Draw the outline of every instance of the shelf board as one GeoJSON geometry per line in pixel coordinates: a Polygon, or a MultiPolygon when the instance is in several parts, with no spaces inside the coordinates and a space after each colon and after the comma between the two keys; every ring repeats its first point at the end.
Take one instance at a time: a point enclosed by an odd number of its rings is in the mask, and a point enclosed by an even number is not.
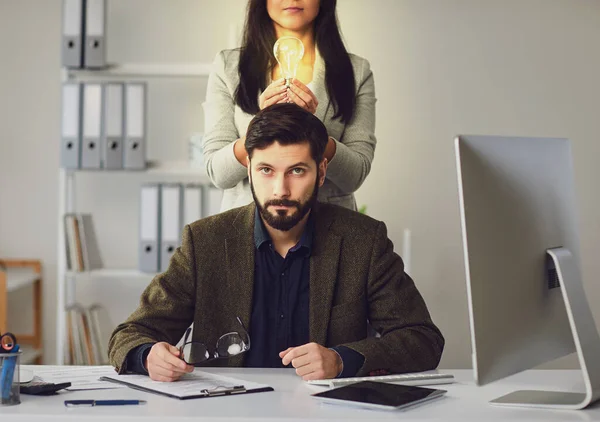
{"type": "Polygon", "coordinates": [[[208,177],[204,165],[199,166],[190,164],[190,161],[149,161],[146,171],[150,173],[175,174],[182,174],[197,175],[206,178],[208,181],[208,177]]]}
{"type": "Polygon", "coordinates": [[[200,183],[211,183],[209,178],[203,165],[194,165],[187,161],[148,161],[145,169],[99,169],[65,169],[69,172],[101,173],[105,174],[126,173],[134,174],[139,173],[143,173],[172,175],[195,176],[200,183]]]}
{"type": "Polygon", "coordinates": [[[40,278],[40,274],[38,274],[31,268],[25,267],[27,268],[7,268],[6,270],[2,270],[6,272],[7,286],[7,291],[10,292],[14,291],[31,284],[40,278]]]}
{"type": "Polygon", "coordinates": [[[135,78],[158,77],[173,77],[177,78],[200,77],[208,77],[212,68],[212,64],[208,63],[125,63],[109,65],[105,68],[93,69],[79,69],[63,68],[66,75],[66,79],[83,79],[101,77],[101,78],[114,77],[128,77],[135,78]]]}
{"type": "Polygon", "coordinates": [[[26,365],[33,364],[36,358],[42,356],[43,352],[41,349],[31,349],[25,346],[21,349],[22,351],[22,356],[21,354],[20,364],[22,365],[26,365]]]}
{"type": "Polygon", "coordinates": [[[117,269],[104,268],[88,271],[78,272],[68,271],[67,275],[71,277],[78,277],[101,278],[118,278],[141,279],[148,281],[153,278],[157,274],[153,273],[145,273],[140,271],[136,269],[117,269]]]}

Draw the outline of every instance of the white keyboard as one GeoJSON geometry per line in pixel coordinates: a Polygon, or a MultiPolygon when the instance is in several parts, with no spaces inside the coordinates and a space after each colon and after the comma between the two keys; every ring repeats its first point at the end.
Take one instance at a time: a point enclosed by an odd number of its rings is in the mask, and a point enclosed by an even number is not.
{"type": "Polygon", "coordinates": [[[437,373],[407,373],[403,374],[399,374],[378,376],[355,377],[331,379],[313,380],[306,381],[308,384],[326,386],[333,388],[342,386],[362,381],[372,381],[410,385],[427,385],[448,384],[454,382],[454,376],[449,374],[437,373]]]}

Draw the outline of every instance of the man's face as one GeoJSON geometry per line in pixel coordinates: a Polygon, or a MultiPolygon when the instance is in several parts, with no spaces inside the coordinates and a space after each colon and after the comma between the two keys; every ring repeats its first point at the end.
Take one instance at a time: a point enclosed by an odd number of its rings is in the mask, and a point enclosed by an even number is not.
{"type": "Polygon", "coordinates": [[[262,150],[254,149],[252,160],[248,160],[248,171],[254,200],[265,223],[276,230],[287,231],[296,226],[308,213],[316,201],[318,189],[324,183],[326,168],[326,159],[317,166],[310,153],[310,146],[308,142],[285,146],[276,142],[262,150]]]}

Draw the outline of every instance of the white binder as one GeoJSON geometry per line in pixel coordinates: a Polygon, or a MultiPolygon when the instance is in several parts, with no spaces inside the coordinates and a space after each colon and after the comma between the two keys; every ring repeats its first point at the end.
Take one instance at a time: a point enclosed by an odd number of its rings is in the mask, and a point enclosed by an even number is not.
{"type": "Polygon", "coordinates": [[[205,203],[205,215],[208,217],[220,213],[221,205],[223,194],[222,190],[211,185],[207,190],[207,197],[205,203]]]}
{"type": "Polygon", "coordinates": [[[139,269],[143,272],[155,273],[159,271],[159,249],[160,241],[159,237],[160,229],[160,203],[161,201],[159,184],[145,184],[141,187],[140,210],[140,231],[139,254],[139,269]]]}
{"type": "Polygon", "coordinates": [[[106,0],[86,0],[85,23],[85,36],[84,59],[84,66],[87,68],[101,68],[106,66],[106,47],[105,43],[106,23],[106,0]]]}
{"type": "Polygon", "coordinates": [[[167,270],[171,258],[177,248],[181,244],[180,238],[182,230],[182,201],[183,197],[181,184],[161,184],[161,210],[160,239],[161,243],[160,258],[161,265],[159,271],[162,272],[167,270]]]}
{"type": "Polygon", "coordinates": [[[104,92],[103,125],[103,137],[101,145],[103,167],[107,169],[119,169],[123,168],[123,113],[124,109],[123,104],[123,94],[124,86],[120,83],[107,83],[103,86],[104,92]]]}
{"type": "Polygon", "coordinates": [[[62,66],[70,68],[79,68],[83,66],[83,24],[84,0],[63,0],[63,12],[62,52],[62,66]]]}
{"type": "Polygon", "coordinates": [[[81,127],[81,109],[82,87],[80,83],[65,83],[62,87],[62,117],[61,128],[62,132],[60,153],[61,167],[69,169],[78,169],[80,165],[80,149],[81,127]]]}
{"type": "Polygon", "coordinates": [[[125,140],[123,160],[123,166],[127,169],[144,169],[146,166],[146,83],[127,83],[125,86],[125,140]]]}
{"type": "Polygon", "coordinates": [[[202,185],[196,184],[187,184],[184,188],[184,194],[183,205],[184,209],[183,216],[183,226],[190,224],[202,218],[203,216],[203,189],[202,185]]]}
{"type": "Polygon", "coordinates": [[[83,136],[81,146],[81,168],[90,169],[99,169],[101,166],[101,133],[102,111],[102,85],[98,83],[85,83],[83,89],[83,136]]]}

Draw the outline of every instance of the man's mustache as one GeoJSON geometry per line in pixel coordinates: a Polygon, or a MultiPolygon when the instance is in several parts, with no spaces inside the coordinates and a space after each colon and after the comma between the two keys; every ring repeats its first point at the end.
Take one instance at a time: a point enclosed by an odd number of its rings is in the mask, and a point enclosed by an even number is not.
{"type": "Polygon", "coordinates": [[[300,203],[301,202],[292,200],[286,199],[281,199],[277,200],[269,200],[265,202],[264,207],[265,208],[266,208],[270,206],[286,206],[290,207],[294,206],[298,208],[300,207],[300,203]]]}

